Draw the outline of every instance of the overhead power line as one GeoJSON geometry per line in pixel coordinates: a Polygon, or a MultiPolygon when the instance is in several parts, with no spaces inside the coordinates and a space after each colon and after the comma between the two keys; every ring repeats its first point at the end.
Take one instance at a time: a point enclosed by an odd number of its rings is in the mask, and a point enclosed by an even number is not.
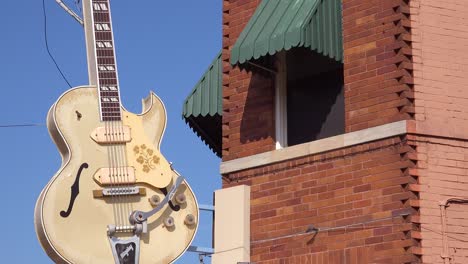
{"type": "Polygon", "coordinates": [[[62,77],[68,85],[71,89],[72,87],[72,86],[63,73],[58,64],[51,53],[48,45],[47,28],[47,17],[46,13],[45,0],[42,0],[43,11],[44,23],[44,36],[46,49],[49,56],[51,58],[62,77]]]}
{"type": "Polygon", "coordinates": [[[24,124],[0,124],[0,128],[6,128],[23,127],[40,127],[45,126],[45,124],[39,123],[26,123],[24,124]]]}

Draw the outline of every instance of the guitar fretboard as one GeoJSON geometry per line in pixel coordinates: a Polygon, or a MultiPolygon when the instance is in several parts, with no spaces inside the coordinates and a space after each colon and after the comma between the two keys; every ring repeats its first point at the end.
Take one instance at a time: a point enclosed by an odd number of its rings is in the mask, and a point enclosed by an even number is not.
{"type": "Polygon", "coordinates": [[[115,53],[112,29],[109,0],[91,0],[92,6],[94,41],[94,45],[96,57],[98,88],[100,102],[101,121],[117,121],[121,120],[121,114],[119,88],[118,77],[115,58],[115,53]]]}

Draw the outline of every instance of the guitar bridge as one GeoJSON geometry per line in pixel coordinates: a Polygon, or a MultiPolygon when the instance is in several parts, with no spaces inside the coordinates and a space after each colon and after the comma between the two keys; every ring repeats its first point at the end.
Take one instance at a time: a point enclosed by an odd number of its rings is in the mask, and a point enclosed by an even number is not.
{"type": "Polygon", "coordinates": [[[110,197],[117,196],[138,195],[145,196],[146,194],[146,190],[145,188],[137,187],[114,187],[110,188],[104,188],[100,190],[93,190],[93,197],[96,198],[110,197]]]}

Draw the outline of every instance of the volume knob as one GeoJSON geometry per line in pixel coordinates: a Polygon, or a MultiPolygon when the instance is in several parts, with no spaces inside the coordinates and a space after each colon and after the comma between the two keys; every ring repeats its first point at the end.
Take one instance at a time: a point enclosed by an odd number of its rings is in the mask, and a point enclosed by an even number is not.
{"type": "Polygon", "coordinates": [[[160,202],[160,197],[156,195],[154,195],[149,198],[148,199],[151,205],[153,206],[157,206],[160,202]]]}
{"type": "Polygon", "coordinates": [[[174,226],[175,222],[174,224],[174,220],[173,217],[170,217],[166,218],[163,222],[163,223],[165,227],[169,227],[169,228],[174,226]]]}
{"type": "Polygon", "coordinates": [[[195,224],[196,222],[194,215],[190,214],[188,214],[185,218],[184,222],[187,226],[191,226],[195,224]]]}
{"type": "Polygon", "coordinates": [[[182,194],[179,194],[175,197],[176,201],[178,204],[182,204],[186,203],[186,198],[185,194],[181,193],[182,194]]]}

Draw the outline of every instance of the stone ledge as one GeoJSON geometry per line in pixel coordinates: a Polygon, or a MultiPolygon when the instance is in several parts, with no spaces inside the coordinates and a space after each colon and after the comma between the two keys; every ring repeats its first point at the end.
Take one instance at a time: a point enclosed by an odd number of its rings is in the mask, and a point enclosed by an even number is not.
{"type": "Polygon", "coordinates": [[[293,159],[338,149],[348,147],[355,145],[383,139],[404,134],[408,132],[407,125],[407,120],[396,122],[379,126],[361,130],[344,134],[297,145],[281,149],[271,151],[250,156],[223,162],[220,164],[220,173],[225,174],[267,165],[293,159]]]}

